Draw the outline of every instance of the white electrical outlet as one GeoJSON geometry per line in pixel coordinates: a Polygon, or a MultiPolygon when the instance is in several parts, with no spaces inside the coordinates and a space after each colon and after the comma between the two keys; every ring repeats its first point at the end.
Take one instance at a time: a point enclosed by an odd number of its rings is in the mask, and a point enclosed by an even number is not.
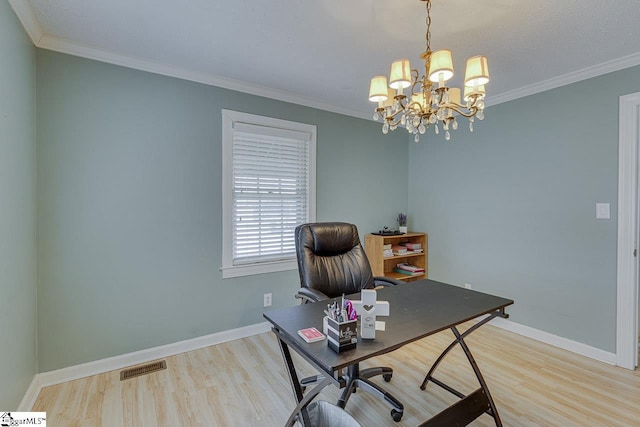
{"type": "Polygon", "coordinates": [[[464,286],[467,289],[472,289],[472,285],[469,283],[465,283],[464,286]]]}
{"type": "Polygon", "coordinates": [[[264,307],[268,307],[272,305],[272,293],[265,293],[264,296],[264,307]]]}
{"type": "Polygon", "coordinates": [[[608,203],[596,203],[596,219],[610,219],[610,204],[608,203]]]}

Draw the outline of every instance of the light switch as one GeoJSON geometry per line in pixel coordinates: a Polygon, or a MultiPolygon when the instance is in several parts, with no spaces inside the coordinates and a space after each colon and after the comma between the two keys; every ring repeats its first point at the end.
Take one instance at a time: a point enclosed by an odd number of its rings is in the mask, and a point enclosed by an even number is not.
{"type": "Polygon", "coordinates": [[[610,204],[608,203],[596,203],[596,219],[610,219],[610,204]]]}

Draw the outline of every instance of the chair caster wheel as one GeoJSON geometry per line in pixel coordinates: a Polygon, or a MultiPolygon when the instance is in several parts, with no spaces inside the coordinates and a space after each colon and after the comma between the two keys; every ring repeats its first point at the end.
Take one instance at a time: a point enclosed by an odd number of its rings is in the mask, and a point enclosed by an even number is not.
{"type": "Polygon", "coordinates": [[[390,382],[392,378],[392,374],[385,374],[384,373],[383,378],[385,382],[390,382]]]}
{"type": "Polygon", "coordinates": [[[399,422],[401,419],[403,415],[403,412],[398,411],[394,409],[391,410],[391,415],[393,419],[395,422],[399,422]]]}

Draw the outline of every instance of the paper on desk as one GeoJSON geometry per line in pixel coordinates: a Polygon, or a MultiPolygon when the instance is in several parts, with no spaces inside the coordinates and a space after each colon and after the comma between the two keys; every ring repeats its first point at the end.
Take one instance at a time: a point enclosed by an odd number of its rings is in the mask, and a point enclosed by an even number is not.
{"type": "Polygon", "coordinates": [[[385,331],[386,327],[386,322],[384,321],[376,321],[375,324],[375,330],[384,331],[385,331]]]}

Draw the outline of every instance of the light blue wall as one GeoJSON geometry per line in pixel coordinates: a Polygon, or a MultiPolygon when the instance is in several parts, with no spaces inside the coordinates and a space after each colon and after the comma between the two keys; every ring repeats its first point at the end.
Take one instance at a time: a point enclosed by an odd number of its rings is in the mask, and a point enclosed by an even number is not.
{"type": "Polygon", "coordinates": [[[625,70],[486,109],[488,118],[470,135],[463,125],[448,143],[432,135],[415,145],[402,133],[382,136],[377,124],[309,108],[50,52],[38,50],[38,291],[40,372],[54,369],[247,325],[262,321],[262,293],[273,292],[275,307],[296,304],[292,296],[299,283],[296,271],[223,280],[219,271],[221,254],[220,110],[224,108],[318,125],[318,221],[341,220],[357,223],[362,234],[393,223],[396,213],[408,207],[410,229],[428,231],[430,277],[513,298],[517,302],[510,312],[514,321],[611,352],[615,347],[615,274],[618,118],[618,95],[640,91],[639,67],[625,70]],[[595,202],[611,202],[612,220],[595,220],[595,202]]]}
{"type": "Polygon", "coordinates": [[[34,49],[7,1],[1,1],[0,6],[0,299],[2,307],[0,316],[0,408],[7,410],[16,409],[37,371],[36,344],[36,254],[35,231],[35,177],[36,173],[35,152],[35,54],[34,49]]]}
{"type": "Polygon", "coordinates": [[[300,282],[296,271],[221,280],[221,109],[229,109],[317,125],[318,150],[318,221],[343,220],[357,224],[362,234],[392,223],[397,212],[407,208],[407,144],[404,135],[383,136],[375,123],[240,93],[46,51],[37,50],[38,89],[38,177],[39,359],[41,372],[261,322],[263,293],[272,291],[274,307],[297,304],[293,296],[300,282]]]}
{"type": "Polygon", "coordinates": [[[457,284],[471,283],[474,288],[514,299],[516,304],[509,310],[513,321],[610,352],[615,352],[618,137],[618,96],[640,91],[640,67],[635,67],[488,108],[485,121],[477,123],[473,135],[468,132],[466,119],[449,144],[441,137],[430,137],[426,142],[409,145],[409,213],[411,224],[429,233],[429,271],[431,278],[457,284]],[[611,220],[595,220],[595,202],[611,203],[611,220]]]}

